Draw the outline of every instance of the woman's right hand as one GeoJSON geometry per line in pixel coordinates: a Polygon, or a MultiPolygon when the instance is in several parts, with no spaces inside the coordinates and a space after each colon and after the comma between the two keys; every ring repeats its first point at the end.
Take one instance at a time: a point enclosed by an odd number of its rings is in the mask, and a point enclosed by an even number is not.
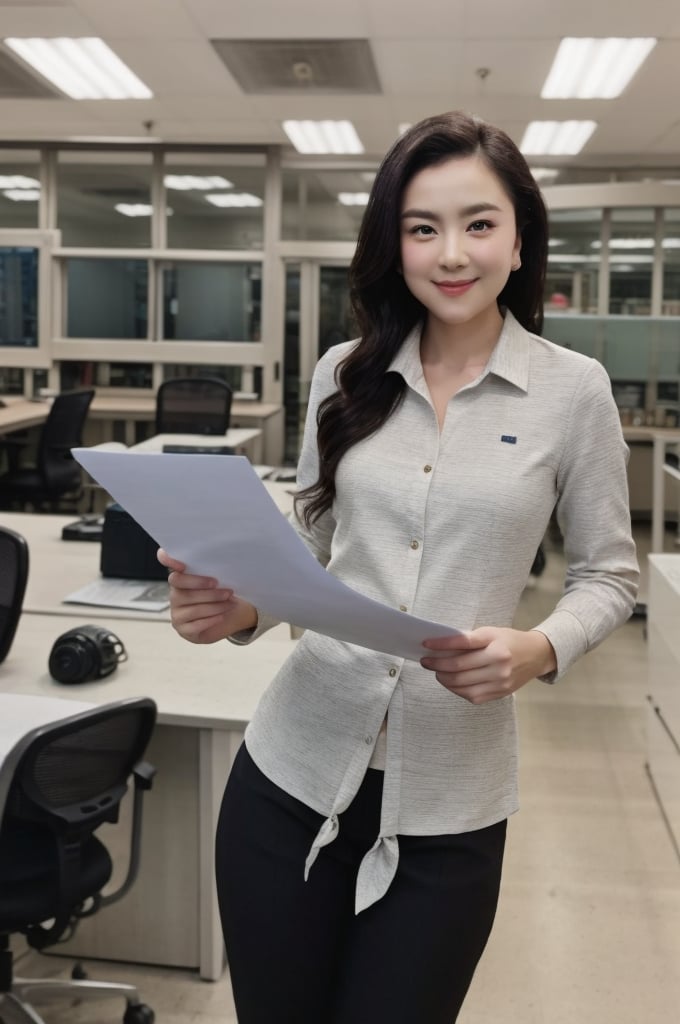
{"type": "Polygon", "coordinates": [[[169,575],[171,622],[178,634],[188,641],[200,644],[217,642],[241,631],[253,628],[258,624],[257,611],[253,605],[235,596],[232,589],[218,587],[216,579],[187,573],[185,564],[172,558],[161,547],[157,555],[159,562],[171,571],[169,575]]]}

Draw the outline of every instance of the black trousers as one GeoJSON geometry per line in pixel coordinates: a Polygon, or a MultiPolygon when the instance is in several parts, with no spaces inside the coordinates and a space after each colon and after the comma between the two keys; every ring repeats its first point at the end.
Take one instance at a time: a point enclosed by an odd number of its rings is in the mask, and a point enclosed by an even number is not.
{"type": "Polygon", "coordinates": [[[470,833],[429,837],[399,836],[400,857],[397,873],[386,895],[359,915],[353,912],[358,865],[378,834],[383,773],[370,768],[351,806],[340,817],[339,838],[321,850],[306,883],[302,871],[310,846],[324,818],[281,790],[260,772],[243,745],[238,754],[226,788],[217,831],[216,866],[219,903],[239,1024],[454,1024],[490,932],[497,904],[507,821],[470,833]]]}

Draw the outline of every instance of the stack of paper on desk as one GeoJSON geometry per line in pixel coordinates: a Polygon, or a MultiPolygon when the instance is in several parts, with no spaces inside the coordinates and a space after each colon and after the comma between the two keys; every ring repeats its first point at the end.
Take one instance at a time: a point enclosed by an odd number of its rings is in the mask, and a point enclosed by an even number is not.
{"type": "Polygon", "coordinates": [[[109,452],[81,448],[72,450],[74,457],[170,555],[186,564],[189,571],[213,577],[262,610],[284,622],[396,656],[417,660],[426,653],[421,641],[435,637],[457,633],[449,627],[410,616],[357,593],[330,574],[315,559],[273,501],[247,459],[241,456],[181,455],[162,453],[109,452]]]}

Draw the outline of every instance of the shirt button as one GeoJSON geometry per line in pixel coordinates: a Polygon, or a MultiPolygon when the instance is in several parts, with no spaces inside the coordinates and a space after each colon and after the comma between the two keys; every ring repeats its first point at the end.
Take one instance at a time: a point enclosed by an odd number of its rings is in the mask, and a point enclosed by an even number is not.
{"type": "Polygon", "coordinates": [[[389,676],[394,678],[397,674],[397,667],[393,667],[389,669],[389,676]]]}
{"type": "Polygon", "coordinates": [[[399,610],[403,612],[406,612],[407,610],[407,606],[403,605],[399,605],[399,610]]]}
{"type": "Polygon", "coordinates": [[[410,545],[411,549],[416,550],[419,548],[419,542],[415,539],[410,542],[410,545]]]}
{"type": "Polygon", "coordinates": [[[365,741],[366,745],[371,745],[373,742],[373,738],[370,734],[365,737],[365,741]]]}
{"type": "Polygon", "coordinates": [[[427,463],[424,467],[424,472],[427,473],[431,472],[432,470],[432,466],[428,464],[427,463]]]}

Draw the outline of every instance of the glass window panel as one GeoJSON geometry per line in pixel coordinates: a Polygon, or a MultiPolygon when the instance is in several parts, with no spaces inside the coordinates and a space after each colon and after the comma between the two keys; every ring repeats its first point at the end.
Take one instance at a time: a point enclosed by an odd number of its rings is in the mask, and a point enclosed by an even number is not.
{"type": "Polygon", "coordinates": [[[265,156],[232,154],[221,156],[210,154],[194,154],[189,157],[170,154],[165,157],[164,177],[168,210],[173,212],[167,217],[167,243],[170,248],[227,249],[262,249],[263,243],[265,164],[265,156]],[[227,200],[236,195],[251,197],[250,202],[259,201],[261,205],[239,206],[225,206],[215,205],[223,198],[227,200]]]}
{"type": "Polygon", "coordinates": [[[610,286],[609,313],[616,314],[649,315],[651,310],[652,275],[654,256],[655,221],[653,208],[612,209],[609,262],[610,266],[610,286]]]}
{"type": "Polygon", "coordinates": [[[664,215],[663,262],[663,289],[662,314],[676,316],[680,315],[680,209],[666,209],[664,215]]]}
{"type": "Polygon", "coordinates": [[[285,435],[285,449],[284,458],[286,462],[295,463],[298,457],[304,423],[305,404],[301,401],[300,386],[300,285],[301,272],[299,264],[288,264],[286,268],[285,295],[284,385],[285,435]]]}
{"type": "Polygon", "coordinates": [[[0,393],[10,395],[20,395],[24,394],[24,372],[23,368],[9,367],[0,367],[0,393]]]}
{"type": "Polygon", "coordinates": [[[40,160],[38,152],[28,151],[0,151],[0,227],[16,229],[25,228],[37,228],[39,223],[40,173],[40,160]]]}
{"type": "Polygon", "coordinates": [[[332,346],[357,337],[357,329],[352,316],[349,298],[348,271],[347,267],[321,266],[320,271],[319,319],[319,358],[332,346]]]}
{"type": "Polygon", "coordinates": [[[66,336],[76,338],[139,339],[147,337],[148,283],[148,265],[146,260],[102,259],[82,259],[66,260],[67,288],[66,336]]]}
{"type": "Polygon", "coordinates": [[[60,385],[63,390],[81,387],[111,387],[151,389],[153,385],[152,374],[152,365],[148,363],[128,363],[83,361],[69,360],[60,362],[60,385]]]}
{"type": "Polygon", "coordinates": [[[37,320],[38,298],[38,259],[39,253],[37,248],[16,246],[17,247],[0,247],[0,345],[7,346],[34,348],[38,346],[38,329],[37,320]]]}
{"type": "Polygon", "coordinates": [[[564,347],[597,359],[602,349],[602,322],[595,317],[587,316],[567,316],[546,312],[542,334],[551,341],[564,347]]]}
{"type": "Polygon", "coordinates": [[[163,339],[213,341],[258,341],[260,337],[261,313],[261,265],[244,263],[210,264],[195,262],[178,262],[163,270],[163,339]]]}
{"type": "Polygon", "coordinates": [[[316,170],[284,169],[282,175],[283,198],[281,236],[283,240],[336,241],[346,241],[355,242],[365,207],[365,200],[356,205],[345,205],[337,198],[342,194],[367,197],[376,172],[356,169],[338,170],[316,170]]]}
{"type": "Polygon", "coordinates": [[[163,381],[180,377],[216,377],[226,381],[235,392],[240,390],[242,370],[240,366],[233,365],[205,364],[178,364],[164,364],[163,369],[163,381]]]}
{"type": "Polygon", "coordinates": [[[110,152],[83,153],[61,152],[58,157],[57,176],[57,224],[62,233],[63,246],[149,247],[151,240],[151,220],[150,213],[152,158],[150,153],[132,153],[110,152]],[[147,211],[141,215],[130,216],[115,209],[120,204],[128,209],[141,208],[147,211]]]}
{"type": "Polygon", "coordinates": [[[49,378],[48,369],[38,369],[32,371],[32,395],[38,395],[40,390],[48,387],[49,378]]]}
{"type": "Polygon", "coordinates": [[[636,316],[618,316],[604,318],[604,366],[611,379],[611,388],[620,408],[647,409],[647,382],[651,369],[654,340],[653,324],[648,317],[636,316]]]}
{"type": "Polygon", "coordinates": [[[657,420],[665,426],[677,426],[680,420],[680,319],[669,318],[657,321],[657,352],[656,356],[657,366],[657,381],[656,408],[663,411],[663,416],[657,420]]]}
{"type": "Polygon", "coordinates": [[[599,250],[602,216],[602,209],[585,209],[581,210],[559,210],[549,212],[550,240],[544,299],[546,312],[562,313],[569,312],[596,314],[598,310],[599,272],[599,250]]]}

